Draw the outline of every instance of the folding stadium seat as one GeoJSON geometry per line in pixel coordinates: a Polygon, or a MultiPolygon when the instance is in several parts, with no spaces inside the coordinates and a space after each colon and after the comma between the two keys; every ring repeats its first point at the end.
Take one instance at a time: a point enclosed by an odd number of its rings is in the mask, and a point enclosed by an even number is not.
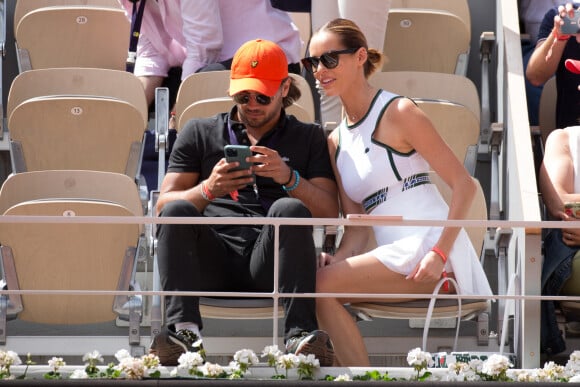
{"type": "Polygon", "coordinates": [[[148,109],[143,87],[139,79],[132,74],[125,71],[96,68],[64,67],[62,68],[50,68],[27,71],[16,76],[12,82],[7,99],[6,117],[9,118],[14,108],[26,100],[37,97],[70,95],[75,96],[95,96],[115,98],[129,103],[139,110],[143,120],[142,128],[146,127],[148,120],[148,109]]]}
{"type": "Polygon", "coordinates": [[[427,71],[466,75],[467,61],[470,48],[470,31],[468,25],[458,16],[446,11],[438,10],[411,8],[390,8],[383,50],[387,58],[383,66],[383,71],[427,71]]]}
{"type": "Polygon", "coordinates": [[[19,173],[11,175],[4,183],[0,191],[0,213],[4,215],[23,216],[52,216],[56,219],[55,223],[14,222],[0,224],[0,235],[2,266],[2,284],[9,290],[37,291],[46,290],[56,292],[52,294],[11,294],[1,304],[1,341],[5,343],[6,325],[6,316],[16,315],[21,320],[44,324],[78,325],[112,321],[117,317],[130,321],[129,337],[131,345],[138,345],[140,341],[139,326],[143,311],[141,297],[136,294],[66,294],[59,291],[102,292],[140,290],[135,278],[138,251],[144,240],[142,226],[138,224],[109,223],[103,220],[92,223],[74,223],[75,216],[119,217],[143,216],[141,201],[133,180],[122,174],[92,171],[66,171],[60,170],[19,173]],[[58,221],[64,217],[70,218],[71,222],[58,221]]]}
{"type": "Polygon", "coordinates": [[[391,9],[403,8],[427,9],[445,11],[457,16],[466,24],[470,34],[471,30],[471,16],[468,1],[466,0],[455,0],[451,1],[447,0],[391,0],[391,9]]]}
{"type": "Polygon", "coordinates": [[[91,67],[124,70],[126,60],[130,34],[130,22],[118,4],[110,0],[80,0],[76,1],[70,0],[20,0],[16,3],[14,23],[14,32],[18,57],[19,72],[33,69],[59,67],[91,67]]]}
{"type": "Polygon", "coordinates": [[[14,172],[56,169],[78,169],[107,171],[127,174],[137,182],[140,165],[144,132],[143,119],[140,111],[128,102],[108,97],[73,96],[72,95],[30,98],[14,108],[8,120],[14,172]]]}
{"type": "MultiPolygon", "coordinates": [[[[178,130],[182,128],[185,122],[181,117],[188,106],[200,100],[206,99],[228,97],[229,81],[230,70],[218,71],[195,73],[186,78],[180,86],[177,97],[175,106],[176,120],[176,126],[178,130]]],[[[311,119],[306,121],[313,122],[315,117],[314,110],[314,103],[310,87],[306,80],[301,76],[291,73],[290,76],[292,76],[301,92],[301,98],[296,103],[306,111],[311,119]]]]}
{"type": "Polygon", "coordinates": [[[138,181],[144,132],[148,123],[148,112],[142,85],[134,75],[124,71],[92,68],[53,68],[28,71],[17,76],[12,83],[7,104],[7,113],[14,172],[50,169],[81,169],[110,171],[126,174],[138,181]]]}

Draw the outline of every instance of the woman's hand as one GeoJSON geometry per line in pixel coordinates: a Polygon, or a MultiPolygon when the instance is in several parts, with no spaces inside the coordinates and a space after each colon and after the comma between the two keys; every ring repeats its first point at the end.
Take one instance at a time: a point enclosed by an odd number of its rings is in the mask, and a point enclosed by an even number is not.
{"type": "MultiPolygon", "coordinates": [[[[580,246],[580,229],[576,228],[562,228],[562,237],[563,243],[569,246],[580,246]]],[[[577,218],[570,216],[563,212],[558,213],[563,221],[580,221],[577,218]]]]}
{"type": "Polygon", "coordinates": [[[438,281],[441,277],[444,269],[444,263],[440,256],[436,253],[432,251],[429,251],[422,260],[418,263],[414,269],[406,278],[419,282],[434,282],[438,281]]]}

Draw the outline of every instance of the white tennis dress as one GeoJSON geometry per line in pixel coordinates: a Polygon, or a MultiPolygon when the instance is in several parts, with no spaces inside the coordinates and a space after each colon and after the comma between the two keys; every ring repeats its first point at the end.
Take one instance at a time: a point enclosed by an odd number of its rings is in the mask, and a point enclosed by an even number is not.
{"type": "MultiPolygon", "coordinates": [[[[430,166],[418,152],[400,153],[371,138],[380,118],[391,101],[398,96],[389,92],[380,90],[375,97],[368,112],[363,119],[354,125],[348,126],[345,119],[339,127],[339,145],[336,157],[336,162],[346,193],[351,200],[362,204],[366,213],[374,215],[399,215],[406,219],[447,219],[448,207],[435,185],[430,183],[429,176],[430,166]]],[[[425,255],[437,243],[443,227],[387,226],[374,226],[373,230],[378,246],[371,253],[391,270],[405,275],[409,274],[425,255]]],[[[466,232],[462,229],[449,254],[446,270],[454,273],[462,294],[492,295],[492,293],[482,266],[466,232]]]]}

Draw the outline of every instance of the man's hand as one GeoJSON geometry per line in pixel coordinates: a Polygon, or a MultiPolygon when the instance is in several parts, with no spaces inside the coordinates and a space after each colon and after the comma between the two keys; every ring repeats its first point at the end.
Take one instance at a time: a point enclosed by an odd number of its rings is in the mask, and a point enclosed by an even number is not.
{"type": "Polygon", "coordinates": [[[263,146],[251,146],[250,148],[255,155],[248,159],[255,164],[253,168],[256,175],[272,178],[277,184],[287,184],[292,178],[292,170],[281,157],[277,151],[263,146]]]}
{"type": "Polygon", "coordinates": [[[223,157],[214,167],[210,175],[205,183],[212,195],[216,197],[220,197],[245,187],[253,182],[252,169],[248,169],[235,171],[229,171],[239,165],[239,162],[228,163],[223,157]]]}

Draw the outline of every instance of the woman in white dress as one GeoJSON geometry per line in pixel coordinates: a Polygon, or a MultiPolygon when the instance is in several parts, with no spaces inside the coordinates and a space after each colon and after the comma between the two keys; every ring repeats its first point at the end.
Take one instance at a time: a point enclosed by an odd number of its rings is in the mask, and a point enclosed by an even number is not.
{"type": "MultiPolygon", "coordinates": [[[[477,189],[472,178],[437,132],[430,121],[412,100],[372,87],[367,79],[382,63],[382,53],[368,48],[365,36],[354,22],[346,19],[334,19],[315,32],[309,45],[311,57],[303,59],[304,66],[313,73],[327,95],[339,96],[346,116],[329,137],[328,144],[339,187],[342,214],[399,215],[406,219],[464,219],[477,189]],[[429,178],[429,171],[435,171],[453,191],[449,208],[429,178]]],[[[358,227],[347,227],[335,255],[321,254],[317,279],[317,292],[430,294],[442,276],[447,275],[457,280],[463,294],[492,295],[483,269],[465,231],[461,228],[443,227],[374,226],[373,231],[378,247],[367,252],[368,229],[358,227]]],[[[362,337],[352,317],[343,305],[354,300],[344,298],[317,298],[317,314],[320,327],[328,332],[334,344],[337,366],[369,366],[369,359],[362,337]]],[[[453,286],[446,291],[456,292],[453,286]]]]}

